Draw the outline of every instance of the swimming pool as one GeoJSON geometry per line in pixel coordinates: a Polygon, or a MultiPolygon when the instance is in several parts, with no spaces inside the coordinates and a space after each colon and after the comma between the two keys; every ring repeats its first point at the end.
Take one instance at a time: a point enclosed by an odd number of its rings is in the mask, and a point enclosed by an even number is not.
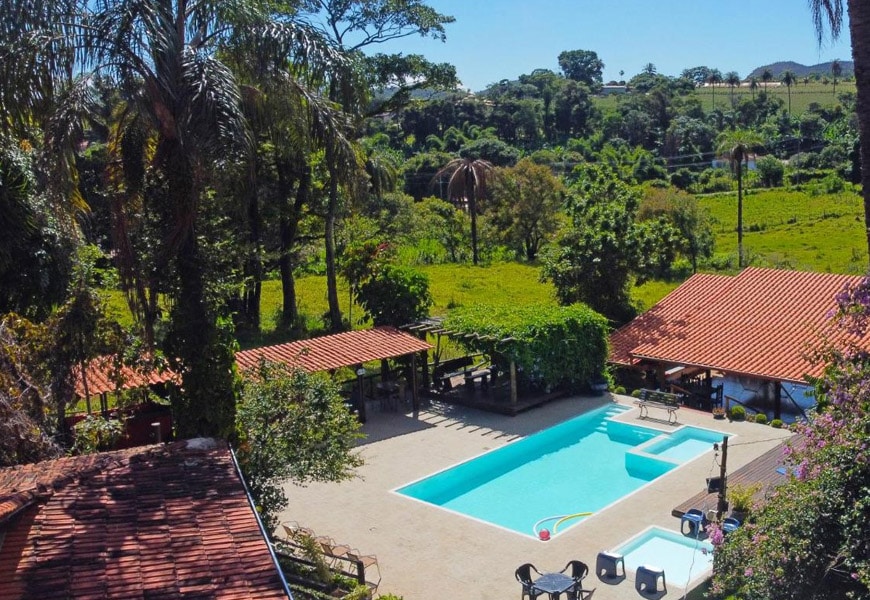
{"type": "Polygon", "coordinates": [[[707,541],[684,536],[677,532],[654,526],[642,532],[619,547],[615,552],[624,556],[626,569],[636,571],[639,565],[654,565],[663,569],[668,583],[688,588],[693,581],[709,573],[712,568],[713,558],[713,546],[707,541]]]}
{"type": "Polygon", "coordinates": [[[536,524],[552,516],[544,525],[553,533],[561,533],[586,518],[580,517],[559,521],[562,517],[601,510],[683,463],[712,450],[712,441],[722,441],[722,433],[694,427],[682,427],[672,434],[643,426],[615,421],[610,418],[630,409],[615,403],[594,410],[482,455],[394,490],[400,494],[525,535],[534,536],[536,524]]]}

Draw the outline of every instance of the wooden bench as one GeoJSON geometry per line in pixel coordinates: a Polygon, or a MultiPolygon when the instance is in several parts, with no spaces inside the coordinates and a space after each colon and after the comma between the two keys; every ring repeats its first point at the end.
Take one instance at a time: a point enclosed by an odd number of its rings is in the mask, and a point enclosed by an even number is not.
{"type": "Polygon", "coordinates": [[[465,385],[470,389],[474,387],[474,381],[480,381],[483,388],[486,388],[492,373],[490,369],[486,368],[476,369],[477,370],[467,371],[464,373],[465,385]]]}
{"type": "Polygon", "coordinates": [[[452,378],[466,374],[466,367],[473,365],[473,358],[469,356],[457,358],[444,361],[434,366],[433,371],[433,382],[437,383],[441,389],[445,391],[452,388],[452,378]]]}
{"type": "Polygon", "coordinates": [[[648,408],[652,407],[664,409],[668,411],[668,423],[673,424],[677,422],[676,411],[680,408],[679,395],[653,390],[641,389],[639,399],[634,403],[640,408],[640,413],[639,418],[649,418],[648,408]]]}

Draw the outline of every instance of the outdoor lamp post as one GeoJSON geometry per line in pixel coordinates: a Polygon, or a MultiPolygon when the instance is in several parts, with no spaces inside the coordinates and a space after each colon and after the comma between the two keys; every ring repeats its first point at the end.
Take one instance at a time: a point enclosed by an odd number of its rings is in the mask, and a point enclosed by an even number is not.
{"type": "Polygon", "coordinates": [[[363,391],[363,377],[366,373],[366,369],[361,367],[356,370],[358,389],[358,412],[360,423],[366,423],[366,413],[364,396],[363,391]]]}

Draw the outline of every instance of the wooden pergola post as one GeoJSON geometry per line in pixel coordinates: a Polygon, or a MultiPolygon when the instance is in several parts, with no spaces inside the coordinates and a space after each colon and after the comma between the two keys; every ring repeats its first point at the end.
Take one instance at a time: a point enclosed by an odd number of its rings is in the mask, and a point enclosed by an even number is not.
{"type": "Polygon", "coordinates": [[[510,400],[512,404],[517,404],[517,386],[516,365],[515,361],[511,358],[510,365],[510,400]]]}
{"type": "Polygon", "coordinates": [[[419,414],[419,392],[417,382],[417,355],[415,352],[412,356],[411,382],[412,400],[412,406],[415,417],[419,414]]]}

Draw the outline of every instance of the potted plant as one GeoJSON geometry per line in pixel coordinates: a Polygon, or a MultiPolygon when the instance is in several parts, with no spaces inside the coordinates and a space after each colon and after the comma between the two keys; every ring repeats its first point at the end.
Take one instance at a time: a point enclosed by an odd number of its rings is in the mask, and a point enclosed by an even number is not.
{"type": "Polygon", "coordinates": [[[753,501],[754,497],[761,489],[761,484],[755,483],[750,485],[736,484],[729,487],[727,493],[727,497],[731,511],[731,515],[742,522],[753,508],[753,501]]]}
{"type": "Polygon", "coordinates": [[[724,419],[726,413],[724,408],[722,407],[713,407],[712,410],[712,414],[715,419],[724,419]]]}

